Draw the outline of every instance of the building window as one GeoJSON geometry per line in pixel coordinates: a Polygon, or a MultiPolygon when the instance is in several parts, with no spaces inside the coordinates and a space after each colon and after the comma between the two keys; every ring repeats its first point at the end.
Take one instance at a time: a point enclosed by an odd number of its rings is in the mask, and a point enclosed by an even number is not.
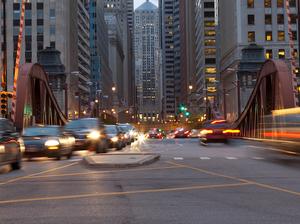
{"type": "Polygon", "coordinates": [[[248,34],[248,41],[249,43],[254,42],[255,42],[255,32],[253,31],[249,31],[248,34]]]}
{"type": "Polygon", "coordinates": [[[206,39],[205,42],[205,46],[215,46],[216,42],[216,40],[214,39],[206,39]]]}
{"type": "Polygon", "coordinates": [[[298,39],[297,32],[298,31],[292,31],[292,38],[294,41],[298,39]]]}
{"type": "Polygon", "coordinates": [[[216,74],[216,72],[217,72],[215,67],[206,67],[205,69],[205,73],[208,74],[216,74]]]}
{"type": "Polygon", "coordinates": [[[265,58],[268,59],[272,59],[273,57],[273,53],[272,49],[267,49],[265,54],[265,58]]]}
{"type": "Polygon", "coordinates": [[[50,47],[53,48],[57,47],[56,46],[55,41],[51,41],[50,43],[50,47]]]}
{"type": "Polygon", "coordinates": [[[215,15],[214,11],[210,11],[208,12],[204,12],[204,17],[207,17],[205,18],[210,17],[215,17],[215,15]]]}
{"type": "Polygon", "coordinates": [[[55,35],[56,31],[55,33],[56,29],[55,31],[55,25],[50,25],[50,35],[55,35]]]}
{"type": "Polygon", "coordinates": [[[272,41],[273,37],[272,39],[272,31],[267,31],[265,34],[265,40],[268,41],[272,41]]]}
{"type": "Polygon", "coordinates": [[[254,0],[247,0],[247,4],[248,8],[254,8],[254,0]]]}
{"type": "Polygon", "coordinates": [[[279,8],[283,8],[284,6],[284,0],[277,0],[277,7],[279,8]]]}
{"type": "Polygon", "coordinates": [[[206,49],[205,50],[205,55],[215,55],[216,53],[216,49],[214,48],[208,48],[206,49]]]}
{"type": "Polygon", "coordinates": [[[265,8],[271,8],[272,6],[272,1],[270,0],[264,0],[264,4],[265,8]]]}
{"type": "Polygon", "coordinates": [[[213,8],[214,10],[214,2],[204,2],[204,8],[213,8]]]}
{"type": "Polygon", "coordinates": [[[248,25],[254,25],[255,23],[255,16],[253,15],[248,15],[248,25]]]}
{"type": "Polygon", "coordinates": [[[284,24],[284,15],[282,14],[278,14],[277,17],[277,23],[280,24],[284,24]]]}
{"type": "Polygon", "coordinates": [[[291,22],[291,24],[296,24],[297,22],[297,15],[295,14],[290,14],[291,22]]]}
{"type": "Polygon", "coordinates": [[[217,33],[213,30],[209,30],[205,31],[205,36],[208,37],[215,36],[216,34],[217,33]]]}
{"type": "Polygon", "coordinates": [[[272,15],[270,14],[266,14],[265,17],[265,24],[267,25],[271,25],[272,23],[272,15]]]}
{"type": "Polygon", "coordinates": [[[283,31],[278,31],[278,41],[285,41],[285,32],[283,31]]]}
{"type": "Polygon", "coordinates": [[[279,49],[278,52],[278,58],[281,59],[285,59],[285,50],[283,49],[279,49]]]}
{"type": "Polygon", "coordinates": [[[206,58],[205,60],[205,64],[216,64],[216,59],[214,58],[206,58]]]}
{"type": "Polygon", "coordinates": [[[292,7],[296,7],[296,0],[289,0],[289,6],[292,7]]]}
{"type": "Polygon", "coordinates": [[[44,22],[43,23],[43,19],[37,19],[37,26],[43,26],[44,22]]]}
{"type": "Polygon", "coordinates": [[[55,19],[56,14],[55,13],[55,9],[50,9],[50,19],[55,19]]]}
{"type": "Polygon", "coordinates": [[[43,9],[43,3],[41,2],[37,2],[37,7],[38,11],[39,9],[43,9]]]}
{"type": "Polygon", "coordinates": [[[293,57],[296,58],[298,58],[298,53],[297,49],[294,49],[293,53],[293,57]]]}
{"type": "Polygon", "coordinates": [[[205,21],[204,25],[206,26],[204,27],[215,27],[215,22],[213,21],[205,21]]]}

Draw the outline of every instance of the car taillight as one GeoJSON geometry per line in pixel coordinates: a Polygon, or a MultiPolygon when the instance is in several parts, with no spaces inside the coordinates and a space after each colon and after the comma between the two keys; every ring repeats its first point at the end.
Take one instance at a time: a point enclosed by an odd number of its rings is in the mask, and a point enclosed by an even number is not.
{"type": "Polygon", "coordinates": [[[178,130],[177,132],[176,130],[174,134],[178,134],[178,130]]]}
{"type": "Polygon", "coordinates": [[[203,129],[205,130],[201,130],[200,134],[203,135],[209,134],[213,134],[213,130],[207,130],[203,129]]]}
{"type": "Polygon", "coordinates": [[[189,132],[190,131],[185,131],[184,134],[188,134],[189,132]]]}
{"type": "Polygon", "coordinates": [[[228,130],[224,130],[223,133],[224,134],[239,134],[240,132],[240,130],[236,129],[226,129],[228,130]]]}

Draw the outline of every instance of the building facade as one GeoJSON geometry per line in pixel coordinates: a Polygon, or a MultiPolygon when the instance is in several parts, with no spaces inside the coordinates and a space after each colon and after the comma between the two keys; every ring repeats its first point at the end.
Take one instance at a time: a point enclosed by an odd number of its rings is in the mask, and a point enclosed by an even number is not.
{"type": "MultiPolygon", "coordinates": [[[[37,62],[38,51],[44,49],[49,46],[55,48],[61,52],[62,63],[64,64],[67,77],[66,81],[67,85],[69,108],[69,117],[73,117],[78,116],[78,108],[81,107],[82,112],[88,108],[90,90],[89,86],[90,82],[90,56],[89,33],[89,15],[85,7],[84,1],[80,0],[73,1],[71,0],[60,1],[56,0],[31,0],[26,2],[25,11],[25,20],[24,33],[21,50],[21,64],[26,63],[33,63],[37,62]],[[80,96],[82,99],[75,98],[75,95],[80,96]]],[[[6,26],[7,46],[7,53],[8,90],[12,90],[15,58],[17,48],[18,36],[20,21],[21,1],[6,1],[6,18],[7,22],[6,26]]]]}
{"type": "MultiPolygon", "coordinates": [[[[242,57],[242,50],[251,44],[255,44],[264,47],[265,59],[282,59],[287,61],[291,61],[291,56],[297,54],[298,45],[295,41],[295,50],[290,49],[289,26],[291,28],[293,39],[297,40],[298,33],[297,26],[297,7],[295,0],[289,0],[291,24],[289,24],[286,3],[284,0],[273,1],[269,0],[262,1],[256,0],[249,0],[245,1],[237,0],[219,1],[220,33],[220,52],[219,56],[221,81],[222,87],[226,93],[226,117],[230,120],[234,120],[239,116],[237,112],[243,108],[238,109],[238,89],[241,83],[247,82],[251,85],[255,84],[255,77],[252,75],[239,76],[238,68],[242,57]]],[[[248,98],[242,96],[241,98],[248,100],[248,98]]],[[[240,104],[245,104],[245,102],[240,102],[240,104]]]]}
{"type": "Polygon", "coordinates": [[[217,14],[217,10],[218,1],[214,0],[196,0],[196,5],[195,9],[196,17],[196,56],[196,85],[195,87],[197,95],[196,100],[198,107],[199,112],[203,114],[207,112],[207,108],[209,103],[215,103],[217,95],[217,79],[216,40],[217,14]]]}
{"type": "Polygon", "coordinates": [[[157,7],[148,0],[145,1],[142,5],[135,10],[135,16],[134,23],[135,27],[134,32],[135,61],[137,93],[137,100],[138,114],[140,121],[151,122],[159,121],[160,119],[162,109],[161,86],[161,72],[160,66],[161,62],[159,28],[159,11],[157,7]]]}

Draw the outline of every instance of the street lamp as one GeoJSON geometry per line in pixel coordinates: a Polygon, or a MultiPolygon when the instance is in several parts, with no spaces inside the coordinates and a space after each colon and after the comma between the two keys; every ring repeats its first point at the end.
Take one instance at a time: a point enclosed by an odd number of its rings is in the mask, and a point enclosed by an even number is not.
{"type": "Polygon", "coordinates": [[[192,90],[193,88],[193,86],[191,85],[189,85],[189,90],[192,90]]]}
{"type": "Polygon", "coordinates": [[[114,92],[116,92],[116,87],[114,85],[112,88],[113,93],[114,92]]]}

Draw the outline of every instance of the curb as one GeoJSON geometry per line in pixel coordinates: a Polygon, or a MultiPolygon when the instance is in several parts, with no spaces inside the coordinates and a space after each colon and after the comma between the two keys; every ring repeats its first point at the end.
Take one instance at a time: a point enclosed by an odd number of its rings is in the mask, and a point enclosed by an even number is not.
{"type": "MultiPolygon", "coordinates": [[[[142,166],[151,164],[160,159],[161,154],[151,154],[147,153],[143,154],[138,154],[134,153],[136,154],[129,154],[132,155],[148,155],[152,157],[148,158],[145,158],[145,159],[135,163],[125,163],[121,164],[115,163],[117,164],[111,163],[96,163],[88,156],[84,157],[82,161],[84,162],[84,164],[90,167],[97,168],[129,168],[142,166]]],[[[103,154],[103,156],[112,155],[123,155],[121,154],[103,154]]]]}

